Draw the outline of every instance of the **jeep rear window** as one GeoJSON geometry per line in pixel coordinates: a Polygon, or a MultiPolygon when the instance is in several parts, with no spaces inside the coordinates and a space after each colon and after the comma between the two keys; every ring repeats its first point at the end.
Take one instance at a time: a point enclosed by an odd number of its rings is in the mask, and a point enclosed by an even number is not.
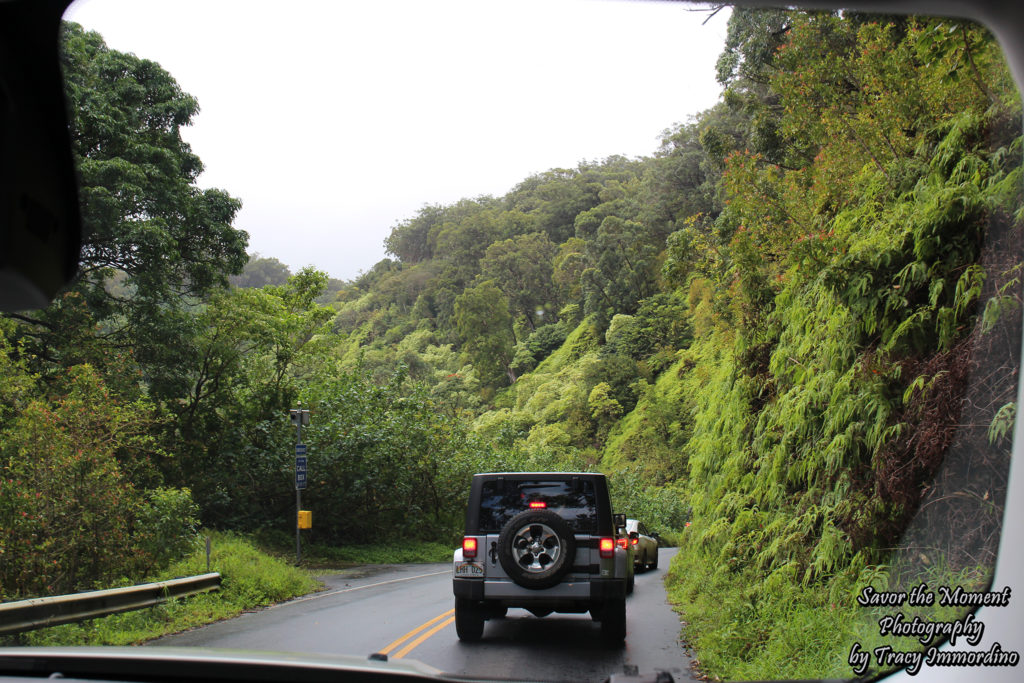
{"type": "Polygon", "coordinates": [[[587,480],[567,481],[549,481],[537,480],[515,481],[496,480],[485,482],[482,487],[479,522],[481,532],[496,533],[515,515],[529,508],[530,502],[543,502],[546,509],[554,512],[567,522],[575,533],[590,534],[597,533],[597,521],[598,517],[595,490],[592,482],[587,480]]]}

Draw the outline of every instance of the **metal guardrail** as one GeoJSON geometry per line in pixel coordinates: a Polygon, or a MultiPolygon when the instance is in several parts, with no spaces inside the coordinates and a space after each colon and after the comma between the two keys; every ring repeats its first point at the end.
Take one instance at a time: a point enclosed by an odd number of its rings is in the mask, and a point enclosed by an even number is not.
{"type": "Polygon", "coordinates": [[[123,612],[154,606],[171,599],[220,589],[221,577],[218,572],[135,586],[65,595],[31,599],[0,604],[0,634],[11,634],[123,612]]]}

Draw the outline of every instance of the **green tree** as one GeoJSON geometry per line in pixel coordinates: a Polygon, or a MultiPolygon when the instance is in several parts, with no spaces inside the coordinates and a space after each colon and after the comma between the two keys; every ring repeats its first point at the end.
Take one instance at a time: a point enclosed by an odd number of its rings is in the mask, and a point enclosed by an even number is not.
{"type": "Polygon", "coordinates": [[[282,285],[286,283],[291,274],[289,267],[274,257],[263,257],[255,253],[248,256],[248,259],[240,275],[228,277],[230,284],[236,287],[255,288],[262,287],[266,285],[282,285]]]}
{"type": "Polygon", "coordinates": [[[600,440],[606,435],[611,426],[623,413],[623,408],[617,400],[611,397],[611,386],[606,382],[600,382],[593,387],[588,396],[587,404],[590,411],[590,416],[597,424],[597,435],[600,440]]]}
{"type": "Polygon", "coordinates": [[[187,347],[179,350],[179,365],[175,372],[153,379],[152,392],[159,395],[176,414],[174,441],[177,457],[165,463],[168,479],[176,485],[189,486],[202,509],[203,522],[252,526],[268,518],[270,502],[285,483],[281,475],[281,455],[289,435],[285,415],[300,390],[294,374],[315,372],[330,357],[329,340],[324,335],[332,310],[314,303],[326,284],[327,275],[308,267],[290,278],[287,284],[256,289],[233,289],[220,292],[195,315],[195,330],[187,347]]]}
{"type": "Polygon", "coordinates": [[[505,200],[512,208],[528,214],[534,219],[533,229],[545,232],[553,243],[560,245],[576,233],[575,222],[578,215],[624,192],[623,188],[631,183],[637,176],[639,163],[620,156],[613,156],[599,163],[582,163],[575,169],[552,169],[524,180],[507,195],[505,200]]]}
{"type": "Polygon", "coordinates": [[[444,253],[444,260],[452,266],[453,270],[449,276],[456,282],[464,285],[472,280],[480,271],[480,262],[491,244],[528,232],[532,232],[533,221],[529,216],[519,211],[506,211],[493,206],[486,206],[472,214],[453,221],[445,222],[438,233],[436,242],[438,253],[444,253]]]}
{"type": "Polygon", "coordinates": [[[487,249],[481,267],[483,277],[494,280],[504,293],[512,310],[526,319],[531,330],[536,330],[539,323],[555,321],[558,308],[552,280],[552,264],[557,248],[543,232],[525,234],[491,244],[487,249]]]}
{"type": "Polygon", "coordinates": [[[463,516],[470,475],[486,466],[484,448],[469,435],[461,422],[439,410],[423,384],[410,381],[403,369],[397,370],[383,383],[373,382],[360,373],[333,372],[315,377],[302,396],[316,415],[308,430],[310,484],[302,500],[317,512],[318,535],[337,543],[364,543],[408,537],[454,539],[463,516]]]}
{"type": "Polygon", "coordinates": [[[391,229],[390,233],[384,243],[387,253],[394,256],[404,263],[417,263],[433,257],[433,252],[429,240],[432,230],[443,222],[444,210],[440,205],[426,205],[419,210],[417,216],[403,221],[391,229]]]}
{"type": "Polygon", "coordinates": [[[716,187],[718,176],[700,133],[709,125],[713,110],[697,116],[695,121],[664,131],[660,147],[645,166],[642,180],[635,202],[639,205],[638,218],[663,240],[687,218],[699,214],[714,216],[719,210],[716,187]]]}
{"type": "MultiPolygon", "coordinates": [[[[723,99],[728,108],[741,116],[719,115],[718,120],[704,127],[700,140],[707,150],[720,158],[733,149],[747,149],[781,166],[801,167],[814,156],[814,147],[796,145],[784,135],[780,121],[783,111],[777,91],[771,85],[771,79],[783,69],[777,59],[778,50],[787,42],[794,18],[802,13],[781,9],[735,8],[729,19],[725,48],[717,62],[717,79],[724,87],[723,99]]],[[[827,50],[839,47],[835,41],[828,41],[822,48],[827,50]]],[[[841,72],[833,72],[834,77],[842,78],[841,72]]]]}
{"type": "Polygon", "coordinates": [[[511,368],[515,339],[507,300],[493,280],[487,280],[471,288],[467,288],[456,298],[454,308],[454,323],[463,342],[462,348],[485,385],[496,386],[515,381],[516,377],[511,368]]]}
{"type": "Polygon", "coordinates": [[[586,313],[600,313],[608,318],[616,312],[634,312],[639,301],[656,292],[657,283],[659,246],[644,225],[632,220],[626,220],[615,215],[609,215],[601,221],[594,239],[587,242],[588,260],[593,266],[582,273],[581,279],[586,298],[586,313]]]}
{"type": "Polygon", "coordinates": [[[107,48],[98,34],[83,31],[77,24],[64,24],[63,65],[70,104],[73,148],[80,175],[82,212],[86,235],[82,253],[83,286],[90,294],[100,287],[109,269],[125,272],[138,297],[168,301],[179,295],[200,295],[225,282],[226,275],[239,272],[245,262],[246,234],[230,225],[241,204],[221,190],[200,190],[195,183],[204,166],[180,135],[198,110],[198,105],[157,63],[107,48]]]}
{"type": "Polygon", "coordinates": [[[199,109],[195,99],[182,91],[172,77],[155,62],[109,49],[99,35],[70,22],[63,24],[62,63],[69,105],[72,146],[79,177],[81,210],[84,230],[80,277],[60,301],[42,311],[14,317],[26,323],[19,332],[31,341],[30,351],[49,366],[90,362],[109,377],[131,371],[133,361],[148,365],[176,362],[160,351],[188,328],[180,317],[188,304],[225,285],[227,276],[242,271],[247,235],[231,226],[240,203],[222,190],[197,188],[196,182],[203,165],[180,135],[199,109]],[[103,355],[120,354],[123,362],[105,362],[103,355]]]}
{"type": "Polygon", "coordinates": [[[574,305],[582,312],[584,300],[582,285],[582,274],[588,267],[586,252],[586,244],[584,240],[576,237],[572,237],[559,246],[557,254],[552,258],[552,281],[557,293],[557,299],[567,305],[574,305]]]}
{"type": "Polygon", "coordinates": [[[152,460],[164,458],[153,436],[161,417],[152,404],[144,400],[123,402],[107,390],[96,370],[85,364],[70,368],[55,395],[31,399],[0,433],[0,555],[4,568],[0,575],[0,592],[7,598],[60,594],[92,588],[96,582],[107,583],[126,575],[141,579],[141,574],[182,546],[180,539],[192,535],[194,519],[187,491],[144,491],[160,482],[152,460]],[[149,539],[161,529],[169,535],[162,539],[163,551],[149,539]],[[175,512],[172,518],[161,521],[154,509],[175,512]],[[173,505],[164,502],[173,497],[173,505]]]}

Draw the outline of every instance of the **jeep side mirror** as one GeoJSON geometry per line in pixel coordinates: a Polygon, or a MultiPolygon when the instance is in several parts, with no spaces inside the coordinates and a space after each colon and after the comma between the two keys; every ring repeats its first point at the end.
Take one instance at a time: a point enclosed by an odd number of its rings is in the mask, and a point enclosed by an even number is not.
{"type": "Polygon", "coordinates": [[[626,515],[623,513],[613,514],[613,523],[615,528],[618,529],[625,527],[626,523],[626,515]]]}

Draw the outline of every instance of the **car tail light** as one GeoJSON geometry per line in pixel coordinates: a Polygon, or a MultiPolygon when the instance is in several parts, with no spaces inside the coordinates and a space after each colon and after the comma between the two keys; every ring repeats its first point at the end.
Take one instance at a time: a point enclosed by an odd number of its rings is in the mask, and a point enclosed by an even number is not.
{"type": "Polygon", "coordinates": [[[546,502],[542,501],[533,501],[529,503],[529,508],[534,509],[546,509],[546,502]]]}
{"type": "Polygon", "coordinates": [[[611,538],[601,538],[599,544],[599,556],[606,559],[614,557],[615,540],[611,538]]]}
{"type": "Polygon", "coordinates": [[[625,549],[628,547],[628,543],[626,538],[622,537],[617,539],[617,544],[620,548],[625,549]]]}
{"type": "Polygon", "coordinates": [[[463,558],[474,558],[477,554],[477,539],[472,537],[464,537],[462,549],[463,549],[463,558]]]}
{"type": "Polygon", "coordinates": [[[633,538],[632,540],[632,544],[635,546],[638,545],[638,538],[633,538]]]}

